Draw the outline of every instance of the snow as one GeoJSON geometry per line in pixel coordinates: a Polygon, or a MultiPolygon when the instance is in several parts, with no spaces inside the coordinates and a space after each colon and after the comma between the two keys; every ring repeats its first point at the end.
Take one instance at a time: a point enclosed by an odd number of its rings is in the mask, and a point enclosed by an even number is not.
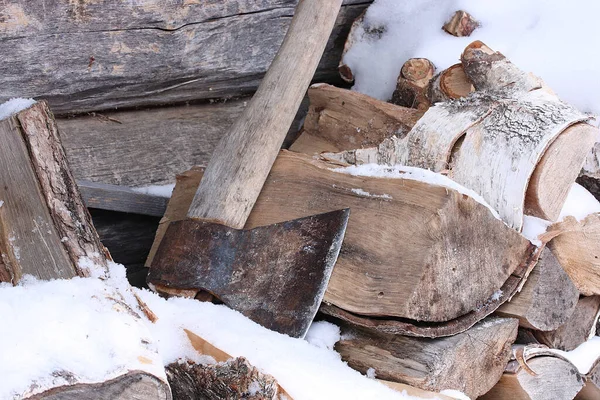
{"type": "Polygon", "coordinates": [[[340,332],[340,328],[335,324],[325,321],[317,321],[312,323],[305,337],[305,340],[314,346],[325,349],[333,350],[335,344],[341,339],[340,332]]]}
{"type": "Polygon", "coordinates": [[[580,373],[587,374],[600,358],[600,337],[594,336],[571,351],[567,352],[556,350],[556,352],[564,356],[572,363],[576,366],[580,373]]]}
{"type": "Polygon", "coordinates": [[[138,290],[138,294],[142,299],[158,316],[158,321],[150,326],[165,364],[176,361],[181,357],[194,357],[194,351],[188,343],[183,328],[188,329],[227,353],[235,357],[242,356],[248,359],[250,363],[275,377],[280,385],[296,400],[332,398],[341,399],[415,399],[415,397],[396,392],[348,367],[341,359],[338,353],[328,349],[315,346],[302,339],[297,339],[268,330],[223,305],[200,302],[190,299],[179,298],[163,299],[146,290],[138,290]]]}
{"type": "Polygon", "coordinates": [[[29,276],[24,278],[18,286],[0,285],[0,313],[2,320],[0,327],[0,336],[4,345],[0,355],[0,399],[16,398],[35,393],[41,388],[69,383],[65,377],[53,373],[60,371],[67,371],[75,375],[80,382],[98,382],[118,376],[130,369],[146,370],[164,378],[164,373],[156,350],[150,346],[140,346],[140,340],[151,340],[147,326],[138,322],[126,311],[126,307],[110,299],[120,297],[111,279],[106,281],[90,278],[74,278],[70,280],[38,281],[29,276]],[[151,360],[154,364],[145,364],[143,360],[151,360]]]}
{"type": "Polygon", "coordinates": [[[175,186],[174,184],[168,184],[164,185],[148,185],[150,186],[131,188],[135,191],[139,193],[151,195],[159,197],[170,198],[173,190],[175,186]]]}
{"type": "Polygon", "coordinates": [[[458,400],[471,400],[470,398],[463,393],[459,391],[450,389],[445,389],[447,390],[443,390],[439,393],[447,396],[452,397],[458,400]]]}
{"type": "Polygon", "coordinates": [[[542,241],[538,239],[539,235],[545,233],[547,229],[551,224],[551,222],[534,216],[525,215],[524,217],[523,226],[521,234],[529,240],[533,244],[538,247],[542,246],[542,241]]]}
{"type": "Polygon", "coordinates": [[[32,106],[36,101],[32,99],[18,98],[14,98],[0,104],[0,120],[3,120],[19,112],[32,106]]]}
{"type": "Polygon", "coordinates": [[[376,377],[376,371],[375,369],[371,367],[372,368],[368,368],[366,372],[366,376],[371,379],[375,379],[376,377]]]}
{"type": "Polygon", "coordinates": [[[423,0],[419,1],[401,0],[375,0],[365,15],[365,22],[371,29],[371,34],[361,29],[357,36],[358,40],[345,56],[344,61],[352,70],[356,78],[354,89],[383,100],[389,99],[395,87],[396,80],[402,65],[408,58],[423,57],[430,59],[440,71],[458,62],[461,53],[468,44],[475,40],[481,40],[493,49],[502,53],[523,70],[539,76],[564,100],[587,112],[600,113],[600,80],[594,78],[600,74],[600,55],[594,51],[590,51],[588,38],[598,37],[598,24],[597,19],[600,14],[600,2],[585,0],[532,0],[528,1],[516,0],[423,0]],[[465,10],[482,24],[469,37],[457,38],[446,33],[440,28],[458,10],[465,10]]]}
{"type": "Polygon", "coordinates": [[[19,285],[0,284],[0,336],[7,345],[0,354],[0,398],[22,398],[53,386],[69,384],[66,375],[62,376],[56,371],[67,371],[75,376],[79,382],[97,382],[113,378],[133,369],[147,371],[165,379],[163,365],[188,359],[201,363],[215,362],[193,349],[183,329],[188,329],[229,354],[246,357],[253,365],[274,376],[285,390],[296,400],[330,398],[357,399],[373,398],[384,399],[417,399],[393,390],[347,366],[332,348],[339,337],[339,328],[327,322],[315,322],[306,340],[294,338],[268,330],[225,306],[179,298],[165,300],[151,291],[132,289],[127,282],[123,266],[111,262],[109,279],[77,278],[66,280],[40,281],[26,276],[19,285]],[[134,310],[141,316],[136,295],[159,317],[155,324],[142,317],[134,317],[126,310],[134,310]]]}
{"type": "MultiPolygon", "coordinates": [[[[457,183],[451,179],[441,174],[433,172],[429,170],[413,167],[403,166],[398,165],[394,166],[389,166],[374,164],[364,164],[362,165],[353,165],[346,167],[335,168],[333,171],[347,174],[355,176],[364,176],[385,178],[404,179],[418,181],[451,189],[470,197],[488,208],[495,218],[500,219],[499,214],[477,193],[457,183]]],[[[362,189],[352,189],[353,192],[362,189]]]]}
{"type": "Polygon", "coordinates": [[[356,194],[360,196],[367,197],[375,198],[388,199],[390,200],[394,198],[388,194],[374,194],[367,192],[362,189],[358,188],[354,188],[350,190],[356,194]]]}
{"type": "Polygon", "coordinates": [[[578,221],[582,221],[586,217],[591,214],[600,212],[600,203],[592,194],[579,184],[574,183],[571,188],[562,209],[559,217],[559,221],[563,221],[566,216],[574,216],[578,221]]]}

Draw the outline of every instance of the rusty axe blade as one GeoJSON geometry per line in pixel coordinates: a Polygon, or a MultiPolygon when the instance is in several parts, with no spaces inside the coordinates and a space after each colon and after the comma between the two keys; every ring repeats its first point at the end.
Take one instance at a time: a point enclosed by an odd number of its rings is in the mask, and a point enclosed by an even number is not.
{"type": "Polygon", "coordinates": [[[223,225],[200,220],[188,219],[170,223],[151,265],[147,282],[177,289],[192,289],[208,291],[227,305],[267,328],[295,337],[304,337],[318,309],[324,294],[342,243],[349,215],[349,208],[248,230],[238,230],[223,225]]]}

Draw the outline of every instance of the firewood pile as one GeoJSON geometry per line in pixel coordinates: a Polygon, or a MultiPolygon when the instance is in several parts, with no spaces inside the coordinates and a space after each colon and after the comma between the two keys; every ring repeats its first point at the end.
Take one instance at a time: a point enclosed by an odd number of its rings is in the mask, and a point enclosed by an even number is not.
{"type": "MultiPolygon", "coordinates": [[[[242,260],[243,267],[253,264],[252,285],[238,278],[247,272],[235,268],[215,278],[215,287],[207,287],[173,267],[156,266],[172,230],[181,228],[188,218],[206,170],[198,166],[180,174],[163,216],[146,262],[149,286],[164,297],[184,297],[206,302],[222,302],[263,325],[291,336],[304,337],[307,325],[290,332],[281,329],[290,314],[301,314],[308,325],[315,314],[298,306],[303,301],[318,309],[317,319],[332,322],[342,329],[335,349],[350,367],[398,391],[425,398],[453,399],[452,388],[473,399],[600,399],[600,358],[590,357],[600,311],[600,202],[600,148],[594,146],[599,133],[590,116],[560,100],[544,82],[478,40],[465,47],[458,63],[440,72],[427,58],[408,59],[400,71],[395,92],[389,102],[325,83],[312,84],[308,91],[309,106],[302,127],[289,149],[280,151],[242,229],[213,234],[245,243],[265,236],[281,247],[294,240],[274,229],[298,223],[303,233],[317,224],[310,217],[328,215],[343,220],[343,233],[327,243],[326,262],[337,256],[334,268],[312,286],[289,286],[317,279],[313,270],[290,277],[294,271],[276,270],[262,258],[252,258],[254,247],[228,247],[219,256],[234,259],[236,251],[251,254],[242,260]],[[257,311],[246,309],[258,291],[273,295],[272,303],[257,311]],[[276,309],[282,303],[292,310],[276,309]]],[[[43,280],[89,277],[110,281],[112,259],[96,232],[65,154],[54,116],[43,100],[0,122],[0,281],[18,283],[27,273],[43,280]]],[[[175,362],[163,366],[153,339],[141,319],[155,323],[158,318],[150,306],[130,290],[103,289],[93,295],[118,314],[133,331],[138,346],[131,351],[137,361],[102,382],[89,382],[67,371],[52,372],[52,380],[32,384],[32,398],[136,398],[163,399],[214,398],[291,399],[293,395],[268,372],[260,370],[243,357],[234,357],[188,329],[185,336],[199,355],[210,356],[217,363],[175,362]],[[133,298],[139,313],[128,302],[133,298]]],[[[460,11],[443,28],[454,36],[469,36],[479,23],[460,11]]],[[[343,58],[338,71],[348,83],[355,77],[343,58]]],[[[357,17],[344,50],[353,47],[353,33],[364,21],[357,17]]]]}

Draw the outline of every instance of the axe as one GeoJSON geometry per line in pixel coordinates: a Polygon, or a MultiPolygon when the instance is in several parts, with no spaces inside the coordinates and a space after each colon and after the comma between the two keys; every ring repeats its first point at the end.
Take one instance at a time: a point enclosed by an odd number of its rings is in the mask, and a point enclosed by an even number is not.
{"type": "Polygon", "coordinates": [[[313,76],[333,28],[342,0],[300,0],[283,43],[254,96],[240,117],[223,137],[212,155],[185,219],[169,225],[153,259],[148,277],[148,283],[174,289],[190,289],[208,292],[227,305],[268,328],[295,337],[303,337],[319,307],[340,249],[350,210],[341,210],[248,230],[243,229],[313,76]]]}

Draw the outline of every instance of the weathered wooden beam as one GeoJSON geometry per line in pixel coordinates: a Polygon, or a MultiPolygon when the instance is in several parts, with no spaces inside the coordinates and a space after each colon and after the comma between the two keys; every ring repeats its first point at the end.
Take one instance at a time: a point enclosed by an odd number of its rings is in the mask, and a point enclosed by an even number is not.
{"type": "Polygon", "coordinates": [[[78,181],[77,183],[87,207],[91,208],[160,217],[164,214],[168,202],[168,198],[143,193],[136,191],[129,187],[84,181],[78,181]]]}
{"type": "MultiPolygon", "coordinates": [[[[173,103],[201,99],[233,97],[251,93],[255,91],[281,43],[291,20],[297,0],[240,0],[174,1],[167,7],[155,1],[145,0],[130,2],[51,0],[40,2],[11,0],[0,3],[0,52],[3,56],[0,73],[3,78],[2,102],[12,97],[46,98],[56,113],[69,113],[123,107],[133,107],[173,103]]],[[[371,1],[347,0],[340,13],[315,79],[337,81],[337,66],[350,25],[371,1]]]]}

